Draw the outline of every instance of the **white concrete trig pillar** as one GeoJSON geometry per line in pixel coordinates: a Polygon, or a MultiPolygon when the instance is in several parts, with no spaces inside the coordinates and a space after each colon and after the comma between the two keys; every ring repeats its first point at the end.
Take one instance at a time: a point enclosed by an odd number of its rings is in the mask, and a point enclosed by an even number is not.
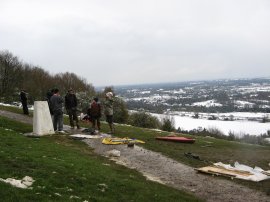
{"type": "Polygon", "coordinates": [[[48,102],[46,101],[35,101],[34,104],[33,126],[33,135],[36,136],[40,136],[53,134],[55,133],[54,130],[51,116],[49,110],[48,102]]]}

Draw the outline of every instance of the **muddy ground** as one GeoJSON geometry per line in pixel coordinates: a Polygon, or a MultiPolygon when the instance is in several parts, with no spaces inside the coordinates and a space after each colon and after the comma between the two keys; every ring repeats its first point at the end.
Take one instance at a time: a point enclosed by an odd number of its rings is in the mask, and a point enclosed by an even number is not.
{"type": "MultiPolygon", "coordinates": [[[[108,157],[117,163],[132,169],[135,169],[143,174],[147,179],[155,181],[180,190],[184,190],[210,202],[229,201],[236,202],[270,202],[270,197],[263,193],[235,183],[233,180],[228,180],[199,173],[191,167],[175,161],[162,155],[162,154],[150,151],[136,145],[133,147],[127,147],[127,145],[105,145],[101,143],[101,139],[84,139],[83,141],[93,148],[96,153],[104,156],[108,156],[108,152],[114,149],[120,151],[120,157],[108,157]]],[[[32,119],[23,115],[2,111],[0,111],[0,116],[5,116],[26,123],[32,123],[32,119]]],[[[77,129],[75,133],[78,133],[77,129]]]]}

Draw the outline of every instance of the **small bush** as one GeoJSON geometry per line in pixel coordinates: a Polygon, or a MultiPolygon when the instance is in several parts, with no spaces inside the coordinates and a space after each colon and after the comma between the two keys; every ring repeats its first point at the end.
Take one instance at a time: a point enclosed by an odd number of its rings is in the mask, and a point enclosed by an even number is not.
{"type": "Polygon", "coordinates": [[[129,115],[128,112],[127,108],[125,103],[121,98],[115,97],[114,102],[114,122],[119,123],[127,123],[129,115]]]}
{"type": "Polygon", "coordinates": [[[151,115],[150,114],[143,111],[144,112],[137,112],[130,114],[128,122],[131,125],[144,128],[160,128],[161,123],[160,122],[157,118],[151,115]]]}
{"type": "Polygon", "coordinates": [[[162,121],[161,130],[170,132],[175,131],[175,122],[173,118],[173,117],[168,116],[162,119],[162,121]]]}
{"type": "Polygon", "coordinates": [[[222,137],[226,137],[228,136],[224,135],[224,133],[219,129],[215,127],[209,127],[208,130],[208,132],[212,134],[213,137],[217,137],[218,138],[222,137]]]}

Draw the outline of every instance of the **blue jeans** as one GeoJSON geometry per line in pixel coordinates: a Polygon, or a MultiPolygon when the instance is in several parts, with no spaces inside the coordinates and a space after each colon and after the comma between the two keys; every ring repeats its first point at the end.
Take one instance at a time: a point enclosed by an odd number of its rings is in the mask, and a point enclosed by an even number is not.
{"type": "Polygon", "coordinates": [[[63,129],[63,112],[61,111],[54,111],[53,114],[53,126],[55,131],[57,131],[58,128],[58,131],[62,131],[63,129]]]}

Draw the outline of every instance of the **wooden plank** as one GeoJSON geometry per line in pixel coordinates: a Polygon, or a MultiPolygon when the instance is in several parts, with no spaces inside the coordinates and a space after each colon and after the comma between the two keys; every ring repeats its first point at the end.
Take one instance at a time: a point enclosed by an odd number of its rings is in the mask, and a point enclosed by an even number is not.
{"type": "Polygon", "coordinates": [[[247,177],[252,175],[251,173],[244,171],[235,170],[231,170],[219,167],[210,166],[206,166],[208,167],[205,167],[197,169],[196,170],[207,173],[212,174],[216,174],[232,177],[237,177],[235,176],[240,175],[244,177],[247,177]]]}

